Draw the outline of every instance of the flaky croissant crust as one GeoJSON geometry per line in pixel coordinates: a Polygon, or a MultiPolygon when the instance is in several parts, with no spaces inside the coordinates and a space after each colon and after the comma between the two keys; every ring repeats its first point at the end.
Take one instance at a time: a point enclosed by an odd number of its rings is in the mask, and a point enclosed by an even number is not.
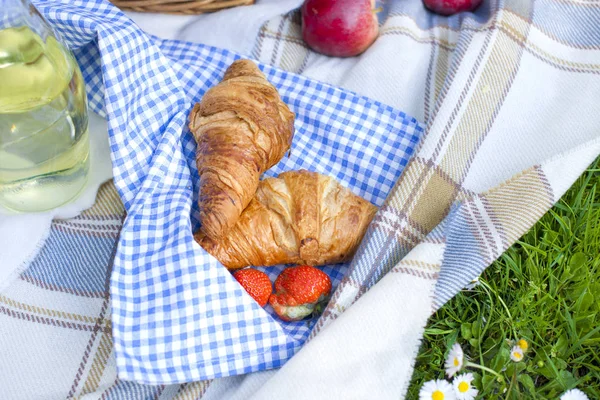
{"type": "Polygon", "coordinates": [[[312,172],[302,170],[284,172],[276,178],[269,178],[261,181],[255,196],[241,215],[237,223],[225,236],[218,240],[213,240],[200,231],[195,234],[196,241],[208,252],[214,256],[229,269],[235,269],[247,266],[265,266],[290,263],[297,264],[319,265],[341,263],[351,259],[377,209],[373,205],[342,186],[332,178],[312,172]]]}
{"type": "Polygon", "coordinates": [[[209,237],[216,240],[225,234],[233,226],[254,195],[258,186],[260,175],[279,161],[290,148],[294,132],[294,115],[281,99],[276,89],[265,77],[255,64],[248,60],[237,60],[228,68],[222,81],[217,85],[207,91],[200,102],[196,104],[190,114],[189,127],[197,142],[196,160],[200,177],[199,203],[201,229],[209,237]]]}

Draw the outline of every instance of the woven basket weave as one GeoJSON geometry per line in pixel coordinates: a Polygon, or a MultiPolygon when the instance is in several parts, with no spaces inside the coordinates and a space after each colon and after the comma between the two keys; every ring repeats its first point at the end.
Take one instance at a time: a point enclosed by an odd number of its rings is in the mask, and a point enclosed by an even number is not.
{"type": "Polygon", "coordinates": [[[123,10],[127,10],[141,12],[151,12],[177,14],[198,14],[216,11],[237,6],[254,4],[254,0],[109,0],[116,6],[123,10]]]}

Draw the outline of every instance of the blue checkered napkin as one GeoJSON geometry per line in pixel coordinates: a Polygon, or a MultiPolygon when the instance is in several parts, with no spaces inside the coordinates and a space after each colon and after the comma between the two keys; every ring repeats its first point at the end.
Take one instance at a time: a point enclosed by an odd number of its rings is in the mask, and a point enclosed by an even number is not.
{"type": "MultiPolygon", "coordinates": [[[[259,371],[280,366],[300,348],[310,332],[315,321],[286,323],[275,317],[270,308],[262,309],[249,297],[226,270],[193,241],[192,233],[198,226],[196,202],[198,175],[195,163],[195,143],[187,128],[187,115],[194,102],[199,101],[205,91],[220,81],[226,68],[238,56],[230,52],[202,45],[156,39],[147,36],[125,16],[107,2],[98,1],[72,2],[67,0],[37,2],[38,7],[73,48],[83,70],[92,109],[107,116],[115,182],[128,213],[120,238],[111,281],[113,331],[119,376],[124,379],[153,384],[170,384],[259,371]]],[[[259,65],[297,116],[292,153],[265,175],[272,176],[286,170],[304,168],[333,176],[354,192],[378,205],[382,203],[411,155],[422,131],[416,120],[396,110],[352,93],[266,66],[259,65]]],[[[323,267],[336,287],[348,268],[342,265],[323,267]]],[[[265,268],[273,281],[283,267],[265,268]]]]}

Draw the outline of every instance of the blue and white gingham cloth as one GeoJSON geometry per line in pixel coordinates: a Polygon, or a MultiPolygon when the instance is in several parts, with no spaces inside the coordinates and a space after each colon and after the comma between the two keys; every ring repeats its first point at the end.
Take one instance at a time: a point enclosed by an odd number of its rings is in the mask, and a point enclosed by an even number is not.
{"type": "MultiPolygon", "coordinates": [[[[151,384],[171,384],[239,374],[279,367],[303,345],[315,321],[281,322],[269,308],[263,309],[245,293],[228,271],[194,242],[192,232],[198,228],[197,191],[198,175],[195,163],[195,142],[187,127],[187,115],[206,90],[219,82],[228,66],[239,56],[228,51],[202,45],[150,38],[121,12],[105,1],[37,0],[36,6],[72,48],[82,68],[91,109],[107,116],[115,183],[127,211],[115,258],[111,282],[113,332],[119,378],[151,384]]],[[[283,99],[296,114],[296,131],[290,155],[265,174],[272,177],[283,171],[304,168],[333,176],[355,193],[378,205],[382,203],[411,155],[422,131],[416,120],[392,108],[345,91],[264,65],[259,66],[278,89],[283,99]]],[[[347,269],[346,264],[322,268],[337,286],[347,269]]],[[[283,267],[264,268],[273,281],[283,267]]]]}

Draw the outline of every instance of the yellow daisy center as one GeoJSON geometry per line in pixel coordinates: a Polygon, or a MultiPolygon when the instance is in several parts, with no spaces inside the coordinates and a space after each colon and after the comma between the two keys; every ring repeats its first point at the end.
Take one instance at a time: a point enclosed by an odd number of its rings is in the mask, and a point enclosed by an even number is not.
{"type": "Polygon", "coordinates": [[[436,391],[432,393],[432,400],[444,400],[445,397],[443,392],[439,390],[436,390],[436,391]]]}
{"type": "Polygon", "coordinates": [[[456,357],[455,356],[453,363],[455,367],[458,367],[460,363],[458,358],[456,357]]]}
{"type": "Polygon", "coordinates": [[[470,389],[470,385],[467,382],[463,381],[459,383],[458,388],[458,389],[460,393],[464,393],[468,391],[470,389]]]}
{"type": "Polygon", "coordinates": [[[522,354],[518,352],[513,352],[513,357],[518,360],[520,360],[522,358],[522,354]]]}
{"type": "Polygon", "coordinates": [[[526,351],[528,348],[528,342],[526,340],[522,339],[518,341],[517,344],[523,351],[526,351]]]}

